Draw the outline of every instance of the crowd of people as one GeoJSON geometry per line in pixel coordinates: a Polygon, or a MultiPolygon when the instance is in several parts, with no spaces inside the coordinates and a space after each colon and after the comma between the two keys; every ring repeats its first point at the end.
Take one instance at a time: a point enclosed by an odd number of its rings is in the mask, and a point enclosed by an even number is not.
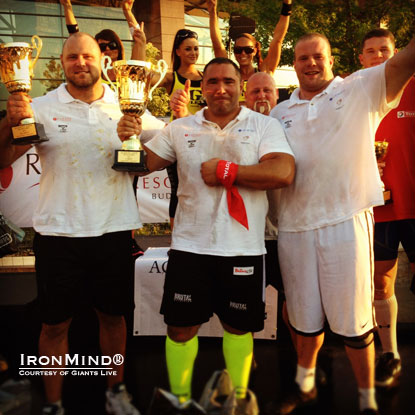
{"type": "MultiPolygon", "coordinates": [[[[254,333],[263,330],[265,315],[264,288],[269,282],[285,293],[283,316],[289,328],[297,356],[297,369],[291,393],[263,406],[265,414],[288,414],[317,401],[316,366],[326,324],[342,339],[358,385],[360,415],[379,415],[375,386],[390,387],[398,383],[401,367],[396,335],[397,301],[394,293],[399,242],[403,245],[415,274],[415,174],[412,167],[415,150],[415,38],[398,53],[391,31],[374,28],[363,37],[359,56],[363,69],[343,78],[334,75],[330,41],[321,33],[305,33],[294,45],[294,67],[300,84],[289,99],[278,104],[278,91],[273,76],[280,59],[283,39],[288,30],[292,0],[284,0],[266,59],[262,59],[260,42],[246,32],[234,39],[233,51],[237,63],[228,58],[217,24],[217,0],[207,0],[214,57],[201,72],[195,68],[199,56],[198,33],[183,28],[176,33],[172,49],[172,69],[162,82],[171,98],[172,120],[167,126],[147,112],[141,117],[121,114],[116,95],[101,77],[101,56],[108,55],[112,61],[125,59],[124,47],[117,34],[108,28],[93,36],[79,31],[70,0],[62,0],[69,35],[63,45],[61,61],[67,82],[45,96],[32,99],[27,94],[10,94],[6,117],[0,124],[0,167],[7,167],[31,147],[13,145],[11,128],[24,118],[34,118],[43,124],[49,141],[36,145],[42,166],[39,202],[34,214],[36,271],[42,320],[39,349],[40,356],[62,356],[68,353],[68,330],[80,299],[87,295],[100,323],[100,345],[103,356],[125,355],[126,339],[125,315],[132,312],[134,263],[131,247],[131,231],[141,226],[131,173],[113,171],[111,157],[122,141],[145,132],[146,173],[168,167],[174,196],[170,211],[173,231],[161,309],[166,325],[165,355],[171,392],[162,391],[153,401],[148,413],[257,415],[260,410],[248,383],[253,360],[254,333]],[[192,373],[198,350],[198,329],[216,313],[223,327],[223,355],[232,391],[221,400],[213,387],[207,401],[216,403],[206,409],[192,398],[192,373]],[[389,142],[387,160],[377,163],[374,140],[389,142]],[[382,350],[375,368],[374,333],[378,332],[382,350]],[[382,183],[391,190],[392,202],[385,205],[382,183]],[[67,129],[57,128],[64,119],[67,129]]],[[[107,376],[106,409],[109,414],[139,414],[125,389],[122,364],[116,374],[107,376]]],[[[131,59],[145,60],[145,32],[132,13],[134,0],[123,0],[123,10],[134,40],[131,59]]],[[[46,402],[42,414],[62,415],[62,376],[44,376],[46,402]]]]}

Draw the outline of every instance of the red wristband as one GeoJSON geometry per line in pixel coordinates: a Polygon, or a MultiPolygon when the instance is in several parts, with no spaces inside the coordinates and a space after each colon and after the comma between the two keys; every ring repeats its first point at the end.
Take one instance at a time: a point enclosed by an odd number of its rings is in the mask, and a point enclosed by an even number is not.
{"type": "Polygon", "coordinates": [[[236,179],[238,169],[238,165],[229,161],[224,160],[220,160],[217,166],[216,175],[218,179],[224,187],[229,188],[232,186],[236,179]]]}

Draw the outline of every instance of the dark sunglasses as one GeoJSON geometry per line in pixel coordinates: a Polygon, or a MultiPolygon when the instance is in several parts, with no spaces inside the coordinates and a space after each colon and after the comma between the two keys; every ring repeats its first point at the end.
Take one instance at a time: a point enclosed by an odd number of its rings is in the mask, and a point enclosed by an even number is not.
{"type": "Polygon", "coordinates": [[[243,50],[245,53],[246,54],[252,54],[254,52],[254,48],[250,46],[244,46],[240,47],[234,47],[234,53],[237,54],[242,54],[243,50]]]}
{"type": "Polygon", "coordinates": [[[177,38],[179,39],[179,38],[183,40],[187,38],[193,38],[198,39],[198,36],[196,32],[188,30],[182,30],[184,31],[179,31],[176,35],[177,38]]]}
{"type": "Polygon", "coordinates": [[[102,52],[106,51],[108,47],[110,50],[114,50],[118,49],[118,44],[114,41],[107,43],[99,43],[99,47],[101,51],[102,52]]]}

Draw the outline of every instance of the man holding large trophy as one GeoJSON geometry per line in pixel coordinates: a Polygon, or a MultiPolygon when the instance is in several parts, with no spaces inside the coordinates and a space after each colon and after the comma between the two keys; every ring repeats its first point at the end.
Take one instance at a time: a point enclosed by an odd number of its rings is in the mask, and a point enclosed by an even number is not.
{"type": "MultiPolygon", "coordinates": [[[[31,45],[24,42],[13,42],[4,44],[0,44],[0,76],[9,93],[15,94],[20,93],[27,94],[31,89],[31,80],[33,76],[33,70],[42,49],[42,41],[38,36],[34,35],[31,39],[31,45]],[[32,58],[32,53],[35,48],[37,51],[35,58],[32,58]]],[[[43,125],[36,123],[32,117],[21,120],[19,125],[12,128],[13,144],[21,145],[25,144],[42,142],[47,140],[44,133],[43,125]]]]}
{"type": "MultiPolygon", "coordinates": [[[[131,254],[131,230],[141,227],[140,220],[130,174],[111,169],[113,151],[121,144],[116,132],[117,123],[122,115],[116,96],[110,88],[101,82],[101,52],[95,39],[86,33],[75,33],[64,42],[61,61],[67,82],[45,95],[32,100],[27,94],[10,94],[7,106],[7,116],[0,123],[0,167],[8,166],[29,149],[30,145],[14,146],[12,130],[22,119],[35,117],[44,124],[49,141],[36,146],[42,166],[39,201],[32,220],[36,232],[34,243],[39,296],[43,323],[39,341],[39,355],[60,357],[68,353],[68,332],[73,314],[79,306],[79,298],[87,296],[96,312],[100,326],[100,343],[103,356],[125,355],[126,337],[125,315],[133,310],[134,263],[131,254]],[[86,286],[80,283],[87,280],[86,286]]],[[[123,364],[111,375],[107,376],[106,408],[108,413],[119,414],[117,407],[128,408],[128,414],[139,415],[129,400],[123,381],[123,364]]],[[[62,415],[61,393],[64,376],[59,373],[55,376],[44,377],[47,403],[42,413],[62,415]]],[[[165,125],[147,113],[138,121],[147,129],[160,129],[165,125]]],[[[59,372],[59,364],[54,367],[59,372]]]]}

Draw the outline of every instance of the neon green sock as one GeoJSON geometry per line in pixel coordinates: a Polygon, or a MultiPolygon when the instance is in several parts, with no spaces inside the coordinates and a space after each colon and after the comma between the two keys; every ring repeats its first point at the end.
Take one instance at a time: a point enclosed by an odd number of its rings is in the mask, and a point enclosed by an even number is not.
{"type": "Polygon", "coordinates": [[[187,342],[181,343],[173,341],[167,335],[165,346],[167,368],[171,392],[178,397],[180,403],[183,403],[191,398],[191,385],[194,362],[198,352],[198,337],[196,336],[187,342]]]}
{"type": "Polygon", "coordinates": [[[249,380],[253,354],[253,337],[251,332],[241,335],[237,335],[229,333],[225,329],[223,337],[223,352],[227,369],[232,380],[233,386],[236,390],[236,397],[241,399],[245,398],[249,380]]]}

